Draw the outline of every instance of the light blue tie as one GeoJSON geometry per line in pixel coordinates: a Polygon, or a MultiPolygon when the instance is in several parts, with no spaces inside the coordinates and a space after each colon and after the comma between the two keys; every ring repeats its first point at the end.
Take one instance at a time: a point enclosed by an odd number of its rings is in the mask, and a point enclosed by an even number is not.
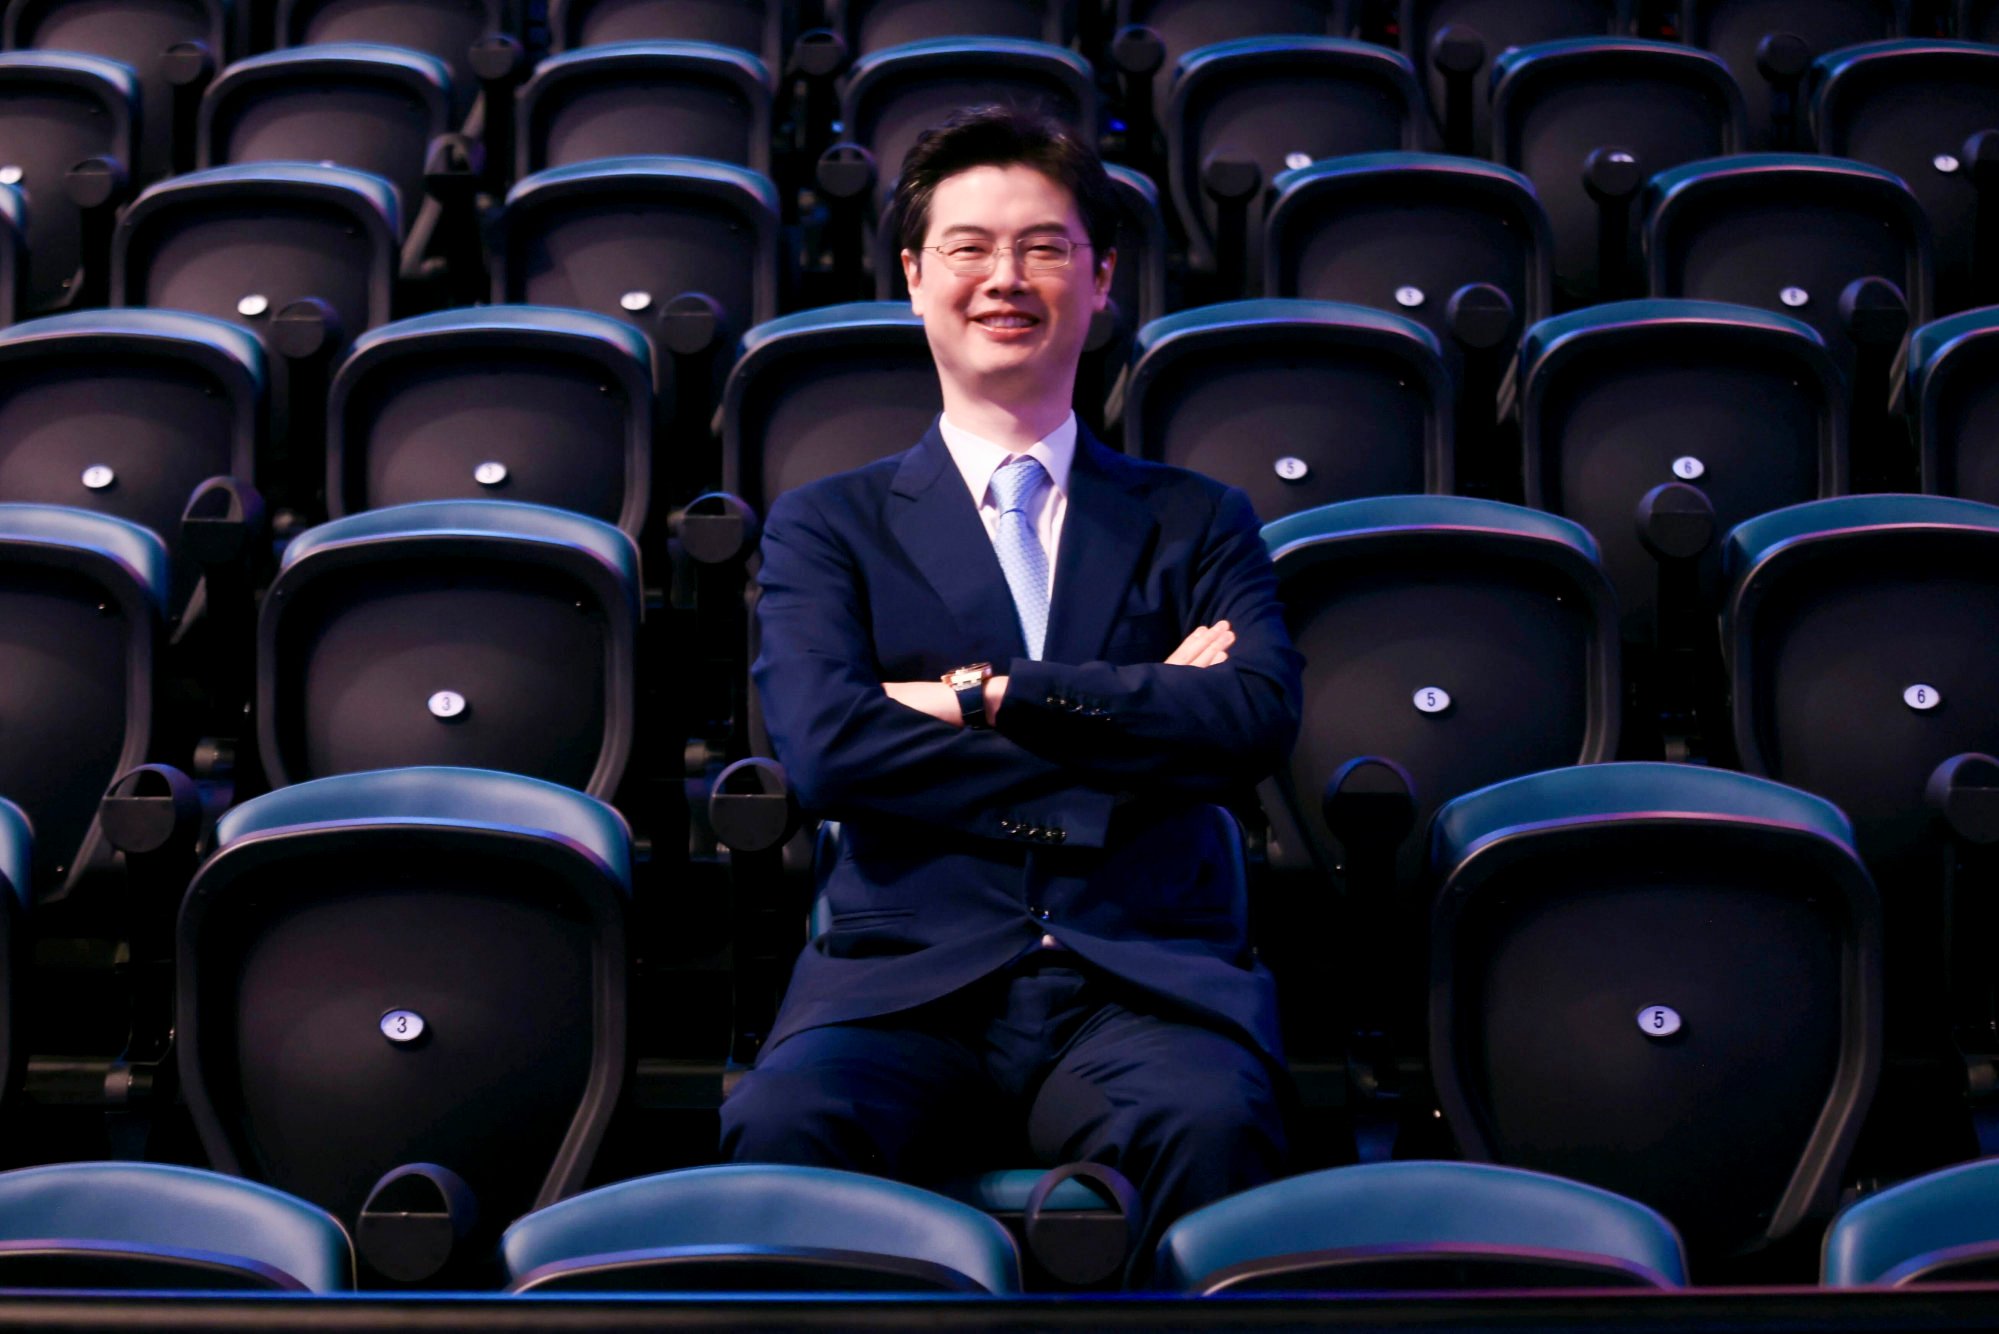
{"type": "Polygon", "coordinates": [[[1036,496],[1050,480],[1041,462],[1023,454],[998,469],[993,475],[989,486],[1001,510],[993,540],[998,559],[1016,605],[1030,659],[1042,658],[1049,611],[1049,561],[1035,528],[1032,512],[1036,496]]]}

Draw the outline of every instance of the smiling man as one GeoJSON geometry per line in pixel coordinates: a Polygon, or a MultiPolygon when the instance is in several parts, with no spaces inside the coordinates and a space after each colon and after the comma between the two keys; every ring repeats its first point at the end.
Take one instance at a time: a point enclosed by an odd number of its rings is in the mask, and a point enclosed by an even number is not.
{"type": "Polygon", "coordinates": [[[1234,825],[1208,803],[1242,793],[1284,761],[1298,728],[1299,674],[1254,516],[1242,494],[1193,473],[1121,457],[1081,430],[1070,404],[1090,316],[1105,306],[1114,263],[1115,203],[1097,157],[1054,122],[986,107],[929,132],[909,154],[895,195],[903,266],[941,378],[944,413],[921,442],[882,462],[792,491],[773,504],[763,539],[756,678],[770,740],[807,809],[842,823],[842,852],[824,879],[821,931],[799,957],[781,1013],[756,1066],[722,1107],[724,1151],[737,1160],[841,1166],[920,1182],[1035,1158],[1106,1162],[1135,1183],[1145,1211],[1134,1273],[1142,1279],[1159,1232],[1183,1211],[1279,1175],[1285,1155],[1273,986],[1248,945],[1234,825]]]}

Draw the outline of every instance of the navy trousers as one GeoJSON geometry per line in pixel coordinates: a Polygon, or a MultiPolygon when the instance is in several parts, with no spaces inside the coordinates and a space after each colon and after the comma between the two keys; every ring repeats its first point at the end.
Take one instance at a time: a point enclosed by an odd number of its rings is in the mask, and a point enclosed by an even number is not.
{"type": "Polygon", "coordinates": [[[721,1107],[723,1153],[733,1161],[816,1165],[873,1173],[919,1183],[1017,1164],[1023,1151],[1044,1166],[1086,1160],[1110,1165],[1131,1180],[1142,1201],[1143,1220],[1130,1280],[1144,1284],[1160,1233],[1177,1217],[1201,1205],[1281,1176],[1287,1147],[1276,1077],[1264,1056],[1226,1033],[1166,1014],[1065,952],[1048,951],[932,1004],[865,1022],[804,1030],[766,1052],[721,1107]]]}

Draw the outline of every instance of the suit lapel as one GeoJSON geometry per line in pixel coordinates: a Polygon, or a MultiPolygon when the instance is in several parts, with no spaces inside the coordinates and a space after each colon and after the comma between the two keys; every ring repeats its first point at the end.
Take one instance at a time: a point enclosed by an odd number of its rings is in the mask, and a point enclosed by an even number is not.
{"type": "Polygon", "coordinates": [[[978,512],[934,422],[920,443],[906,455],[893,480],[887,524],[893,534],[959,624],[966,637],[968,655],[999,661],[1027,654],[1015,604],[978,512]]]}
{"type": "Polygon", "coordinates": [[[1156,522],[1151,510],[1132,493],[1131,463],[1096,440],[1087,430],[1079,428],[1076,455],[1070,472],[1067,507],[1057,561],[1044,656],[1055,662],[1075,663],[1098,659],[1120,614],[1136,568],[1154,541],[1156,522]]]}

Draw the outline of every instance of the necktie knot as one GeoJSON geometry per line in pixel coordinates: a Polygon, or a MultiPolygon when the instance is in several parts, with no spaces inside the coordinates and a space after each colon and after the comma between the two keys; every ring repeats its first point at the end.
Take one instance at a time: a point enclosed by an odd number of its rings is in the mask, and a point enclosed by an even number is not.
{"type": "Polygon", "coordinates": [[[990,484],[1002,515],[1016,511],[1024,511],[1042,486],[1050,480],[1040,460],[1021,454],[995,471],[990,484]]]}

